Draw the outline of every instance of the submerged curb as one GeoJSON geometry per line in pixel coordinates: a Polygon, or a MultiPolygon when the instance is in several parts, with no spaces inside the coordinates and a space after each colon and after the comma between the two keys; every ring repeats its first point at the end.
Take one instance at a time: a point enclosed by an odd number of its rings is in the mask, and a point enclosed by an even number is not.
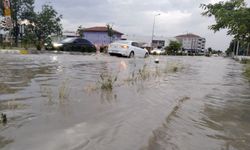
{"type": "Polygon", "coordinates": [[[0,49],[0,53],[3,54],[28,54],[31,52],[28,50],[24,50],[26,49],[21,50],[7,49],[0,49]]]}

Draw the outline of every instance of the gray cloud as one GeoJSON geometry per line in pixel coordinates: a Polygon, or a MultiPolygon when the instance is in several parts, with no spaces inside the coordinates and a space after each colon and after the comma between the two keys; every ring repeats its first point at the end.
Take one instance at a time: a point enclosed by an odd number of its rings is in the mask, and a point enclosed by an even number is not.
{"type": "MultiPolygon", "coordinates": [[[[80,25],[87,27],[97,25],[105,25],[106,23],[110,23],[114,24],[114,28],[124,33],[128,34],[151,35],[152,31],[153,18],[155,14],[160,13],[162,14],[156,18],[156,27],[155,34],[169,37],[184,33],[191,32],[207,38],[207,47],[211,46],[216,49],[226,49],[231,39],[231,36],[226,36],[226,30],[214,34],[213,31],[208,30],[208,26],[214,23],[214,19],[201,16],[202,9],[199,8],[201,3],[207,3],[219,1],[219,0],[144,0],[75,0],[46,0],[48,1],[40,0],[36,0],[36,5],[39,9],[43,3],[51,3],[59,13],[63,15],[63,26],[65,30],[75,30],[80,25]]],[[[250,0],[246,1],[250,4],[250,0]]]]}

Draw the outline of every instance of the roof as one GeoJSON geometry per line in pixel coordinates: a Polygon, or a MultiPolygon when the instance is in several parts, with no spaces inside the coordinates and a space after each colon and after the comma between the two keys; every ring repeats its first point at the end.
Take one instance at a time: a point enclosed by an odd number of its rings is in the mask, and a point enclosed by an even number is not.
{"type": "Polygon", "coordinates": [[[190,33],[185,34],[176,36],[176,38],[191,38],[189,37],[202,38],[200,36],[190,33]]]}
{"type": "MultiPolygon", "coordinates": [[[[84,32],[107,32],[107,27],[105,26],[97,26],[95,27],[86,28],[85,27],[84,32]]],[[[122,35],[124,34],[120,32],[113,29],[114,33],[122,35]]]]}

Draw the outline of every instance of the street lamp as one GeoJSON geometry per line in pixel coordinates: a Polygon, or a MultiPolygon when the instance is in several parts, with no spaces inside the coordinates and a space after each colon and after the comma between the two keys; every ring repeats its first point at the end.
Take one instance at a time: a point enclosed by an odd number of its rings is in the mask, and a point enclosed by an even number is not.
{"type": "Polygon", "coordinates": [[[151,44],[151,48],[153,48],[153,42],[154,34],[155,22],[155,18],[161,14],[159,13],[160,14],[156,14],[154,17],[153,27],[152,31],[152,35],[151,44]]]}

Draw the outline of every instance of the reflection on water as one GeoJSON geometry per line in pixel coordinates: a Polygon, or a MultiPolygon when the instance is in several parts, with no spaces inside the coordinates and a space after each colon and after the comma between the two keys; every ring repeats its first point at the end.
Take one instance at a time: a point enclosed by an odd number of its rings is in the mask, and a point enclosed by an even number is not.
{"type": "Polygon", "coordinates": [[[220,58],[192,57],[160,57],[160,64],[154,64],[154,57],[143,59],[130,59],[104,56],[72,55],[63,54],[59,55],[50,54],[34,55],[5,55],[0,55],[0,112],[6,113],[9,120],[6,126],[0,126],[0,149],[18,149],[22,150],[33,149],[41,150],[46,149],[61,150],[65,149],[108,150],[113,149],[170,150],[199,150],[204,149],[209,150],[213,149],[226,150],[248,150],[250,146],[250,85],[242,75],[242,65],[229,59],[220,58]],[[108,74],[118,77],[110,90],[102,90],[99,82],[101,74],[108,74]]]}
{"type": "Polygon", "coordinates": [[[143,150],[159,150],[168,149],[177,150],[179,149],[177,145],[171,142],[173,140],[175,140],[173,136],[172,137],[168,130],[168,126],[170,125],[171,121],[173,121],[174,118],[178,117],[177,112],[178,114],[178,111],[181,107],[185,101],[191,99],[188,97],[184,97],[180,99],[177,104],[166,118],[164,122],[163,121],[162,126],[153,131],[153,136],[149,139],[148,146],[144,148],[140,149],[143,150]]]}
{"type": "Polygon", "coordinates": [[[3,138],[5,137],[0,136],[0,148],[3,148],[7,145],[15,141],[13,140],[3,138]]]}

